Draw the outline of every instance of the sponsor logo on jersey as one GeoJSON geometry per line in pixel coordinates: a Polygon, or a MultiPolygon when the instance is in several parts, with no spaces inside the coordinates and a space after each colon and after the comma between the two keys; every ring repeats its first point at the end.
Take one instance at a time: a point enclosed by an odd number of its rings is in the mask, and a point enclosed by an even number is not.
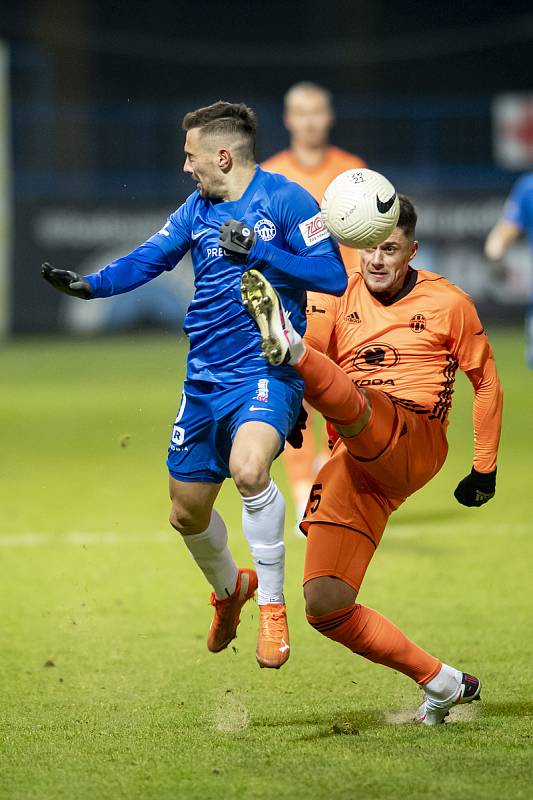
{"type": "Polygon", "coordinates": [[[383,342],[376,342],[359,348],[355,353],[353,361],[353,365],[357,370],[368,372],[375,371],[396,366],[400,360],[400,354],[395,348],[388,344],[383,342]]]}
{"type": "Polygon", "coordinates": [[[361,319],[356,311],[354,311],[345,316],[344,320],[350,323],[361,323],[361,319]]]}
{"type": "Polygon", "coordinates": [[[368,378],[366,379],[356,379],[352,381],[354,385],[358,387],[373,386],[395,386],[395,381],[391,379],[384,380],[379,378],[374,378],[372,379],[368,378]]]}
{"type": "Polygon", "coordinates": [[[414,315],[409,322],[409,326],[412,331],[416,333],[422,332],[426,327],[426,321],[425,316],[419,313],[414,315]]]}
{"type": "Polygon", "coordinates": [[[312,306],[307,306],[306,310],[306,314],[315,313],[325,314],[326,310],[322,308],[321,308],[314,305],[310,305],[312,306]]]}
{"type": "Polygon", "coordinates": [[[268,389],[269,379],[259,379],[257,383],[257,389],[253,399],[259,402],[268,402],[269,396],[269,387],[268,389]]]}
{"type": "Polygon", "coordinates": [[[206,250],[207,256],[211,258],[223,257],[224,256],[224,252],[223,248],[219,247],[208,247],[206,250]]]}
{"type": "Polygon", "coordinates": [[[305,243],[308,246],[312,246],[325,239],[329,238],[330,235],[324,223],[320,211],[316,215],[303,222],[299,226],[299,228],[305,243]]]}
{"type": "Polygon", "coordinates": [[[275,238],[277,231],[276,227],[273,222],[267,219],[263,218],[255,222],[254,228],[254,232],[264,241],[268,242],[275,238]]]}

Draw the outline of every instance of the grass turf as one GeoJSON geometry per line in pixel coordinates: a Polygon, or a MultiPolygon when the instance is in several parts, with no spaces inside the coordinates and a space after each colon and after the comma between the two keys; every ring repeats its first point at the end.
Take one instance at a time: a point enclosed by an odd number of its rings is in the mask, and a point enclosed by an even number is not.
{"type": "MultiPolygon", "coordinates": [[[[506,394],[506,414],[496,498],[483,509],[464,509],[453,500],[452,490],[471,464],[470,390],[463,379],[458,383],[450,431],[450,454],[443,472],[394,516],[361,590],[361,602],[382,610],[422,645],[454,664],[483,677],[483,702],[454,711],[455,720],[435,730],[405,724],[418,703],[420,691],[403,676],[364,661],[319,636],[305,624],[300,587],[304,542],[287,533],[287,587],[292,647],[291,660],[279,673],[258,669],[254,659],[257,613],[254,604],[246,606],[236,645],[215,656],[206,652],[205,637],[211,616],[206,585],[167,523],[165,449],[178,401],[186,349],[167,336],[90,341],[19,341],[1,350],[0,564],[2,695],[0,718],[0,798],[14,800],[37,798],[144,798],[330,798],[337,794],[365,798],[529,798],[533,781],[531,529],[532,374],[523,367],[521,331],[495,331],[492,337],[506,394]]],[[[250,563],[240,526],[240,505],[235,489],[228,482],[217,505],[227,520],[234,552],[242,564],[250,563]]],[[[282,466],[274,468],[281,487],[285,486],[282,466]]]]}

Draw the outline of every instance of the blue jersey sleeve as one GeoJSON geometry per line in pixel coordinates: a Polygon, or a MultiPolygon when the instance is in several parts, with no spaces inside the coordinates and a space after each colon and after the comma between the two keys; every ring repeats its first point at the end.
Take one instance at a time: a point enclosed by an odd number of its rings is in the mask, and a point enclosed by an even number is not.
{"type": "Polygon", "coordinates": [[[528,229],[533,228],[533,175],[526,175],[517,181],[513,187],[505,206],[503,214],[504,218],[509,221],[514,223],[522,229],[528,229]]]}
{"type": "Polygon", "coordinates": [[[318,204],[306,190],[296,184],[288,182],[278,189],[273,196],[273,205],[285,239],[290,249],[283,250],[258,237],[250,253],[253,257],[269,265],[290,278],[293,285],[299,289],[318,291],[341,296],[347,285],[347,277],[337,244],[331,237],[322,220],[318,204]]]}
{"type": "Polygon", "coordinates": [[[144,243],[127,255],[112,262],[97,272],[84,277],[91,285],[93,298],[106,297],[131,291],[158,276],[164,271],[173,269],[190,247],[190,228],[188,207],[186,202],[169,217],[164,227],[144,243]]]}

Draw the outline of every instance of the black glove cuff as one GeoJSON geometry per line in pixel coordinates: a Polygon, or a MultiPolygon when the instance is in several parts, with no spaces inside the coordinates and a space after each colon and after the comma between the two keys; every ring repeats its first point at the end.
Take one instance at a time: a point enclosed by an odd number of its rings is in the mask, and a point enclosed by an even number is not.
{"type": "Polygon", "coordinates": [[[475,479],[476,485],[481,491],[491,492],[495,492],[497,469],[488,473],[482,473],[473,468],[472,467],[471,474],[472,478],[475,479]]]}

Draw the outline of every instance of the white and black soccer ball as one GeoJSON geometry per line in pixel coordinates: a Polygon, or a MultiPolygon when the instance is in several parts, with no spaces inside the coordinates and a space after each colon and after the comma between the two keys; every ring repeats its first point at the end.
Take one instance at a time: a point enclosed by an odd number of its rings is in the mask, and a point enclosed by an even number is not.
{"type": "Polygon", "coordinates": [[[394,187],[386,177],[370,169],[362,168],[348,170],[340,174],[329,184],[322,199],[321,210],[324,223],[337,242],[352,248],[360,248],[373,247],[385,241],[396,226],[400,211],[400,204],[394,187]]]}

